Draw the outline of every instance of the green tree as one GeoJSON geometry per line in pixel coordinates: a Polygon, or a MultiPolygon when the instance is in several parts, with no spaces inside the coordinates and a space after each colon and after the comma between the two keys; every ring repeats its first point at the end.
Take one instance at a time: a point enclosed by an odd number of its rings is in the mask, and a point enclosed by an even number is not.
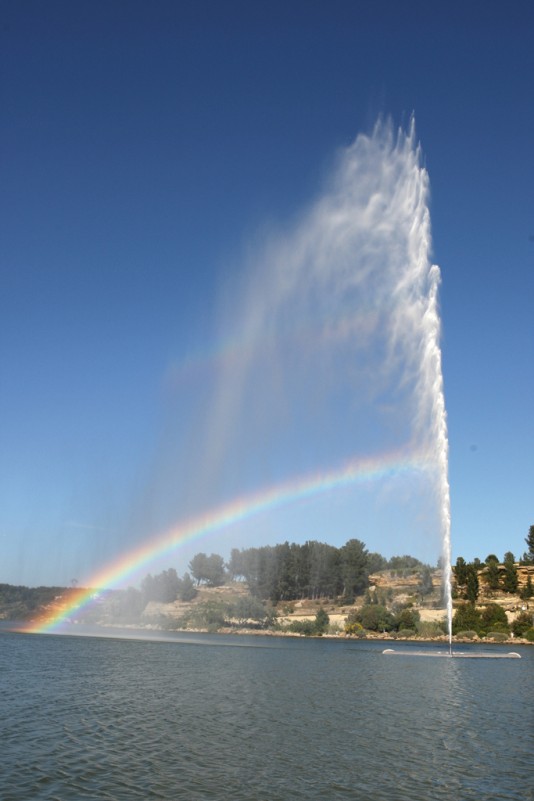
{"type": "Polygon", "coordinates": [[[400,556],[394,556],[389,560],[388,565],[389,569],[394,570],[403,570],[416,568],[422,566],[421,561],[416,558],[409,555],[404,555],[400,556]]]}
{"type": "Polygon", "coordinates": [[[532,578],[530,574],[528,574],[527,579],[525,586],[521,589],[520,596],[522,600],[528,600],[533,597],[534,593],[534,589],[532,581],[532,578]]]}
{"type": "Polygon", "coordinates": [[[188,621],[193,627],[206,628],[210,631],[216,631],[225,625],[230,615],[229,609],[227,604],[223,602],[215,600],[208,600],[208,601],[194,605],[188,616],[188,621]]]}
{"type": "Polygon", "coordinates": [[[220,555],[216,554],[212,554],[208,556],[204,553],[199,553],[194,556],[189,565],[189,569],[193,577],[197,582],[197,586],[201,583],[205,583],[209,586],[221,586],[225,580],[225,576],[224,561],[220,555]]]}
{"type": "Polygon", "coordinates": [[[528,565],[534,564],[534,525],[529,526],[529,531],[525,540],[527,546],[527,550],[524,554],[522,560],[523,564],[528,565]]]}
{"type": "Polygon", "coordinates": [[[234,547],[231,551],[230,559],[227,564],[227,568],[231,579],[235,580],[239,578],[243,578],[245,575],[243,555],[243,552],[234,547]]]}
{"type": "Polygon", "coordinates": [[[350,539],[341,549],[341,574],[343,582],[343,594],[349,598],[364,592],[368,585],[367,552],[363,543],[357,539],[350,539]]]}
{"type": "Polygon", "coordinates": [[[399,630],[403,629],[406,630],[416,630],[418,624],[420,620],[419,611],[408,608],[405,608],[396,616],[396,628],[399,630]]]}
{"type": "Polygon", "coordinates": [[[498,558],[492,554],[485,559],[487,567],[484,574],[484,577],[489,589],[493,591],[498,589],[500,585],[500,572],[498,558]]]}
{"type": "Polygon", "coordinates": [[[467,582],[467,564],[462,556],[457,558],[456,563],[454,567],[454,574],[457,586],[458,587],[464,587],[467,582]]]}
{"type": "Polygon", "coordinates": [[[484,634],[488,633],[490,631],[498,631],[509,632],[509,627],[508,620],[504,609],[498,604],[492,603],[485,606],[480,613],[480,622],[479,633],[484,634]]]}
{"type": "Polygon", "coordinates": [[[335,597],[342,592],[343,558],[344,551],[328,544],[315,541],[310,541],[305,544],[308,548],[309,574],[308,598],[335,597]]]}
{"type": "Polygon", "coordinates": [[[252,596],[239,596],[231,605],[229,611],[230,616],[237,621],[239,625],[251,625],[265,627],[269,625],[274,619],[274,610],[270,607],[266,607],[259,599],[252,596]]]}
{"type": "Polygon", "coordinates": [[[522,611],[515,619],[512,623],[511,627],[514,635],[519,637],[523,637],[525,633],[528,629],[532,627],[533,623],[533,617],[532,613],[526,611],[522,611]]]}
{"type": "Polygon", "coordinates": [[[179,597],[181,601],[186,602],[193,600],[197,593],[196,589],[190,575],[186,572],[182,578],[180,587],[179,592],[179,597]]]}
{"type": "Polygon", "coordinates": [[[361,623],[364,629],[372,631],[380,631],[384,632],[393,630],[396,626],[396,622],[393,616],[384,606],[376,604],[365,605],[360,609],[356,615],[356,620],[361,623]]]}
{"type": "Polygon", "coordinates": [[[329,623],[329,616],[326,611],[322,606],[318,611],[315,618],[314,624],[316,633],[319,635],[325,634],[328,629],[329,623]]]}
{"type": "Polygon", "coordinates": [[[178,596],[181,583],[174,568],[170,568],[161,572],[160,574],[153,576],[149,573],[143,580],[141,586],[141,590],[145,604],[151,601],[163,603],[172,603],[178,596]]]}
{"type": "Polygon", "coordinates": [[[452,633],[455,634],[462,631],[475,631],[478,633],[480,629],[481,621],[480,614],[473,603],[468,602],[458,606],[453,617],[452,624],[452,633]]]}
{"type": "Polygon", "coordinates": [[[419,583],[418,587],[418,591],[422,597],[423,597],[432,593],[433,587],[432,572],[428,566],[424,566],[421,570],[419,583]]]}
{"type": "Polygon", "coordinates": [[[479,591],[478,569],[473,563],[467,564],[467,575],[465,596],[469,602],[474,603],[478,599],[479,591]]]}
{"type": "Polygon", "coordinates": [[[505,592],[513,594],[517,592],[518,586],[518,572],[514,562],[514,555],[510,552],[505,553],[505,560],[504,564],[505,570],[503,580],[503,588],[505,592]]]}
{"type": "Polygon", "coordinates": [[[387,561],[381,554],[374,552],[369,552],[367,558],[367,567],[370,575],[381,571],[387,569],[388,565],[387,561]]]}

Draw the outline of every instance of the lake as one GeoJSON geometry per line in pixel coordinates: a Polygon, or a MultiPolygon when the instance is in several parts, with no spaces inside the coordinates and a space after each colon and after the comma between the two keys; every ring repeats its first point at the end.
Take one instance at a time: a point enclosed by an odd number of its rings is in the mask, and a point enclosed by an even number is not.
{"type": "MultiPolygon", "coordinates": [[[[364,641],[189,634],[137,635],[128,632],[129,638],[15,634],[0,632],[0,671],[2,711],[0,791],[1,801],[101,801],[239,799],[246,801],[330,800],[401,801],[534,800],[533,753],[534,647],[485,646],[490,653],[519,652],[523,659],[428,659],[415,656],[387,657],[381,651],[392,644],[364,641]]],[[[483,650],[483,646],[460,646],[458,650],[483,650]]]]}

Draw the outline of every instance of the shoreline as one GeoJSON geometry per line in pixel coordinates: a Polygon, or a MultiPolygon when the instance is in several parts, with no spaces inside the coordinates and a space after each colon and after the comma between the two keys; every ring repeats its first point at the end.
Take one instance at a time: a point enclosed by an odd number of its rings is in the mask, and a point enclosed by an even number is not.
{"type": "MultiPolygon", "coordinates": [[[[278,631],[270,629],[254,629],[225,627],[217,630],[210,630],[206,628],[187,628],[167,629],[155,624],[140,625],[136,624],[95,624],[92,628],[110,632],[119,629],[130,631],[149,632],[164,634],[202,634],[226,636],[232,635],[237,636],[278,637],[289,638],[301,640],[319,639],[335,641],[355,641],[437,644],[449,645],[449,639],[447,635],[439,637],[402,637],[392,636],[388,633],[368,632],[362,636],[358,636],[342,633],[336,634],[308,635],[287,631],[278,631]]],[[[502,640],[487,639],[478,637],[472,638],[458,638],[452,637],[452,644],[493,645],[497,646],[524,645],[532,646],[534,643],[524,638],[513,637],[502,640]]],[[[60,632],[39,632],[58,634],[75,634],[76,627],[82,628],[84,624],[71,623],[68,632],[64,630],[60,632]]],[[[5,630],[21,633],[30,633],[14,627],[5,630]]]]}

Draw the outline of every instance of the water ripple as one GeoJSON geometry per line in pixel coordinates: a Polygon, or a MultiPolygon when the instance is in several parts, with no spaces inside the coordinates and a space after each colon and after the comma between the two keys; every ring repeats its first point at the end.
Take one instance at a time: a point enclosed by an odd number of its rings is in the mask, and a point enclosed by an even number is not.
{"type": "Polygon", "coordinates": [[[533,690],[533,650],[525,649],[523,660],[385,660],[373,645],[322,641],[283,641],[271,648],[221,648],[214,642],[201,649],[188,644],[12,635],[1,635],[0,659],[3,768],[0,779],[1,801],[93,801],[206,800],[271,801],[342,799],[354,801],[413,801],[417,799],[476,801],[534,801],[531,787],[532,715],[528,702],[533,690]]]}

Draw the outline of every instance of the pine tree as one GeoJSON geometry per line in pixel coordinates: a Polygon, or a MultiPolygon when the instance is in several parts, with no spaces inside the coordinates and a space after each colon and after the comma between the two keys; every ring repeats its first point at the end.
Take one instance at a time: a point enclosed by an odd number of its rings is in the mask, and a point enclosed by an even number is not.
{"type": "Polygon", "coordinates": [[[477,567],[471,563],[467,565],[466,595],[466,599],[472,603],[475,603],[478,598],[479,592],[479,587],[478,572],[477,567]]]}
{"type": "Polygon", "coordinates": [[[514,561],[514,555],[510,552],[505,553],[505,562],[504,560],[505,571],[503,581],[503,588],[505,592],[513,594],[517,592],[518,584],[518,573],[514,561]]]}
{"type": "Polygon", "coordinates": [[[520,596],[522,600],[528,600],[534,596],[534,588],[531,575],[529,574],[527,578],[527,582],[520,592],[520,596]]]}
{"type": "Polygon", "coordinates": [[[523,564],[529,565],[534,564],[534,525],[530,525],[527,537],[526,536],[525,540],[528,550],[524,554],[522,560],[523,564]]]}
{"type": "Polygon", "coordinates": [[[485,575],[485,579],[490,590],[496,590],[499,588],[500,578],[499,563],[497,557],[492,554],[486,558],[487,569],[485,575]]]}

